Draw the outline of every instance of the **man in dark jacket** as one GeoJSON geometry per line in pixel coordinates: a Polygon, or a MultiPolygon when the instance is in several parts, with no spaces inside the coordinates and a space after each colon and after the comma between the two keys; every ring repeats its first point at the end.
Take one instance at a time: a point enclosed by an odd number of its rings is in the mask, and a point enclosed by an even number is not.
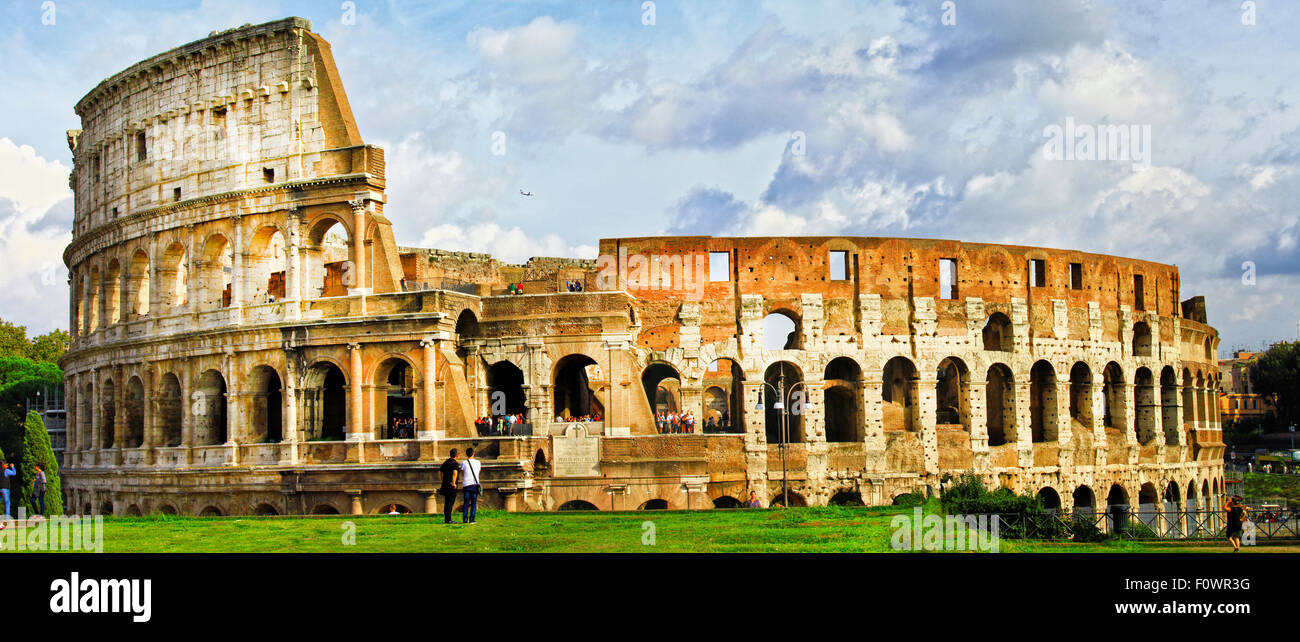
{"type": "Polygon", "coordinates": [[[457,494],[460,465],[456,458],[459,451],[454,448],[450,450],[449,458],[442,463],[439,470],[441,484],[439,493],[444,499],[444,523],[449,524],[453,523],[451,516],[457,494]]]}

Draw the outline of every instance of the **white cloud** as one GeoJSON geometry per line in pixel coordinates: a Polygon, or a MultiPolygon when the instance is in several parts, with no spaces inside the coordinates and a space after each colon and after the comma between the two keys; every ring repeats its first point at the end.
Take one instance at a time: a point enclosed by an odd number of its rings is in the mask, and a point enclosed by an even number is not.
{"type": "Polygon", "coordinates": [[[460,251],[487,253],[500,260],[512,263],[522,263],[533,257],[545,256],[595,259],[598,248],[593,245],[570,245],[557,235],[549,234],[538,237],[531,236],[518,226],[504,228],[496,223],[478,223],[465,226],[450,224],[440,224],[426,231],[421,241],[423,247],[460,251]]]}

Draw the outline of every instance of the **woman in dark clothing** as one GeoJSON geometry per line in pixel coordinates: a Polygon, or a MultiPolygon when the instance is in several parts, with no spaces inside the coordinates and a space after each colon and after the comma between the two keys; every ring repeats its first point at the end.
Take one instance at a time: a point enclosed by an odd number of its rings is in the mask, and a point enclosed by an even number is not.
{"type": "Polygon", "coordinates": [[[1234,495],[1224,506],[1227,518],[1226,530],[1228,539],[1233,548],[1233,552],[1240,552],[1241,540],[1248,507],[1241,503],[1242,498],[1234,495]]]}

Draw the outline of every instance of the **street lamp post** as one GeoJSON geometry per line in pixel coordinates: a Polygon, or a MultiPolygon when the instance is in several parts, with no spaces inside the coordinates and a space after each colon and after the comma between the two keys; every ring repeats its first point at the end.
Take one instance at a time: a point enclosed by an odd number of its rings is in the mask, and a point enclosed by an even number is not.
{"type": "MultiPolygon", "coordinates": [[[[776,387],[763,380],[763,385],[772,390],[776,399],[771,408],[780,412],[780,432],[781,438],[778,445],[781,456],[782,476],[782,502],[785,507],[789,508],[788,495],[788,477],[786,451],[788,439],[789,419],[788,402],[793,403],[796,390],[801,386],[805,386],[806,382],[802,381],[796,382],[787,391],[785,387],[784,367],[782,366],[776,387]]],[[[759,400],[755,405],[755,411],[765,411],[764,401],[759,400]]],[[[800,405],[806,409],[811,409],[813,405],[810,401],[805,401],[800,405]]]]}

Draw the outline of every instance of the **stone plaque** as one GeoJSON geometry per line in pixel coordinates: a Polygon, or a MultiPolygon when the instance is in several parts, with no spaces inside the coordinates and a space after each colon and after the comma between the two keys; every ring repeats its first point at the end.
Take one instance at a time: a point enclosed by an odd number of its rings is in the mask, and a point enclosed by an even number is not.
{"type": "Polygon", "coordinates": [[[585,428],[574,426],[565,431],[565,436],[552,436],[553,475],[557,477],[599,477],[601,473],[599,459],[599,437],[587,436],[585,428]]]}

